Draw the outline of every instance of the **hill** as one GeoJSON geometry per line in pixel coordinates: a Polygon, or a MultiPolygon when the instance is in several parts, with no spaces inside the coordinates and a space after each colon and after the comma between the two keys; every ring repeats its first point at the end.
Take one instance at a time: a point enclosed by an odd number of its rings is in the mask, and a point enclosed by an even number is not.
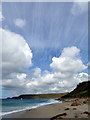
{"type": "Polygon", "coordinates": [[[90,81],[84,81],[86,82],[79,83],[75,89],[69,93],[61,97],[62,98],[70,98],[83,97],[90,97],[90,81]]]}
{"type": "Polygon", "coordinates": [[[62,96],[68,94],[66,93],[50,93],[48,94],[24,94],[16,97],[8,98],[6,99],[56,99],[62,96]]]}

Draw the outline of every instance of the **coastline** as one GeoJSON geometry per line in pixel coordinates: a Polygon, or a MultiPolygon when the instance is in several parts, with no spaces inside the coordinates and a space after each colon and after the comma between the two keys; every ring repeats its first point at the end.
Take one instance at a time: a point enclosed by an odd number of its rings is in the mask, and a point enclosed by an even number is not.
{"type": "Polygon", "coordinates": [[[40,106],[36,108],[26,110],[19,112],[14,113],[6,115],[4,115],[2,120],[4,120],[5,117],[5,119],[8,118],[48,118],[53,120],[57,118],[89,118],[90,116],[89,109],[88,111],[89,103],[89,99],[87,98],[78,99],[80,98],[74,98],[72,99],[66,99],[61,103],[55,103],[49,104],[42,106],[40,106]]]}
{"type": "Polygon", "coordinates": [[[56,103],[62,103],[62,101],[54,99],[50,99],[50,101],[44,103],[40,103],[36,105],[32,106],[28,106],[22,109],[10,111],[8,112],[2,112],[0,113],[0,117],[5,116],[6,116],[19,113],[25,111],[38,108],[41,107],[45,107],[43,106],[50,105],[56,103]]]}

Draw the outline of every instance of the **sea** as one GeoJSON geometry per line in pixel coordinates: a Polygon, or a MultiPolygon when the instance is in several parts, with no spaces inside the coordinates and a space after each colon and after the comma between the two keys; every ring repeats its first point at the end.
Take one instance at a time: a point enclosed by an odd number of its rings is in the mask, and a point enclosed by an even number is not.
{"type": "Polygon", "coordinates": [[[2,108],[0,111],[0,116],[1,116],[13,113],[21,111],[30,109],[35,108],[46,105],[54,103],[58,103],[61,102],[53,99],[2,99],[4,100],[0,100],[0,108],[2,108]]]}

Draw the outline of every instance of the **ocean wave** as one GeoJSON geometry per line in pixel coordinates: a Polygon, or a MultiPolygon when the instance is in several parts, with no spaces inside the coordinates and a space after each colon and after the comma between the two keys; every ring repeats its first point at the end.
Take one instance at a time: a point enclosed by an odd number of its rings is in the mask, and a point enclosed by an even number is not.
{"type": "Polygon", "coordinates": [[[40,107],[51,104],[56,103],[62,103],[62,101],[58,101],[53,99],[51,99],[47,102],[41,103],[39,103],[36,105],[28,107],[25,107],[24,109],[9,111],[11,112],[0,112],[0,117],[6,115],[19,112],[26,110],[34,109],[35,108],[40,107]]]}

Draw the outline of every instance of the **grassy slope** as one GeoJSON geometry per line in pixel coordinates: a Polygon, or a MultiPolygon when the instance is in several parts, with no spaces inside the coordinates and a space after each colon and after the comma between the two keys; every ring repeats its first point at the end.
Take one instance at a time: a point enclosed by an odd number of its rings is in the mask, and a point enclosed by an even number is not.
{"type": "Polygon", "coordinates": [[[62,96],[66,95],[66,93],[53,93],[51,94],[42,94],[34,95],[36,96],[33,98],[37,99],[41,99],[39,98],[44,99],[55,99],[62,96]]]}
{"type": "Polygon", "coordinates": [[[83,82],[77,85],[77,87],[71,92],[66,95],[61,97],[62,98],[69,98],[82,97],[90,97],[90,81],[85,81],[87,82],[83,82]]]}
{"type": "Polygon", "coordinates": [[[27,99],[56,99],[67,94],[68,93],[51,93],[47,94],[27,94],[21,95],[17,97],[13,97],[12,99],[22,99],[20,98],[27,99]]]}

